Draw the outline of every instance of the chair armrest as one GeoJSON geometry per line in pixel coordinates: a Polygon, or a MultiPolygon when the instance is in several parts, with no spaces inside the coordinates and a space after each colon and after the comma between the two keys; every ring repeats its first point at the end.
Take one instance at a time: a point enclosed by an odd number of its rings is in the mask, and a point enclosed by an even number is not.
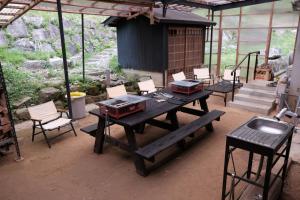
{"type": "Polygon", "coordinates": [[[61,113],[65,113],[69,111],[66,109],[57,109],[57,111],[61,113]]]}
{"type": "Polygon", "coordinates": [[[37,122],[41,122],[43,120],[37,119],[35,119],[31,118],[32,121],[37,122]]]}

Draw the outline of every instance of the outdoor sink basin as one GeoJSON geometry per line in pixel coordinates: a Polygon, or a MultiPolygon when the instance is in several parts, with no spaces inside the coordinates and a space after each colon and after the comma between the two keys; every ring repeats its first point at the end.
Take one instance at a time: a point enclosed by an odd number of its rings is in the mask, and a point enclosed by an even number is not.
{"type": "Polygon", "coordinates": [[[249,128],[266,133],[271,134],[277,134],[275,135],[283,134],[287,134],[289,131],[289,127],[285,122],[281,122],[271,119],[258,117],[250,121],[247,125],[249,128]]]}

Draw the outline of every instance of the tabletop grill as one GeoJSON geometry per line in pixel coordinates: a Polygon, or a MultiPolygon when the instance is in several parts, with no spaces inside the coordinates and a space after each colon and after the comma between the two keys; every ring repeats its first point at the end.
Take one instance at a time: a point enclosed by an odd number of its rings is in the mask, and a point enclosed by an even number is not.
{"type": "Polygon", "coordinates": [[[183,94],[190,95],[192,94],[203,90],[203,82],[202,82],[198,80],[184,80],[180,81],[176,81],[169,83],[171,84],[171,88],[172,92],[180,93],[183,94]]]}
{"type": "Polygon", "coordinates": [[[141,96],[131,95],[125,95],[123,96],[117,97],[113,99],[102,101],[97,104],[99,106],[101,114],[106,115],[106,113],[111,117],[118,119],[129,115],[137,112],[144,111],[146,108],[146,102],[149,98],[141,96]]]}

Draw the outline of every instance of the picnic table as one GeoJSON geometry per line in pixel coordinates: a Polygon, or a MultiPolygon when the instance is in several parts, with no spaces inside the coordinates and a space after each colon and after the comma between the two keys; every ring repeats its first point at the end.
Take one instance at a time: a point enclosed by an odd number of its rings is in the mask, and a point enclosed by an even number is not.
{"type": "MultiPolygon", "coordinates": [[[[217,94],[213,94],[211,95],[222,97],[224,98],[225,108],[227,104],[227,94],[233,91],[233,83],[230,81],[224,80],[212,85],[211,85],[207,87],[206,86],[206,90],[211,91],[215,93],[219,93],[224,94],[224,96],[222,95],[217,94]]],[[[244,85],[241,83],[236,83],[235,85],[235,89],[241,88],[244,85]]]]}
{"type": "MultiPolygon", "coordinates": [[[[217,111],[209,112],[208,106],[206,100],[212,92],[210,91],[203,91],[190,95],[190,96],[174,93],[166,89],[163,91],[174,96],[175,101],[171,99],[164,102],[159,102],[159,104],[155,98],[151,98],[146,102],[146,111],[136,113],[119,119],[109,118],[109,125],[116,124],[123,126],[125,130],[127,141],[127,143],[121,141],[109,135],[105,134],[105,116],[102,115],[98,109],[91,111],[90,113],[98,117],[98,123],[82,129],[82,131],[94,136],[95,138],[94,152],[99,154],[103,153],[103,146],[105,141],[130,153],[133,159],[137,173],[145,177],[149,172],[145,165],[145,160],[153,162],[155,161],[155,155],[174,144],[183,148],[185,144],[184,139],[185,137],[193,135],[196,130],[205,127],[209,132],[213,131],[212,121],[221,119],[219,117],[225,113],[221,111],[217,111]],[[143,127],[147,124],[171,131],[172,132],[143,147],[139,147],[137,143],[135,134],[139,132],[143,132],[143,127]],[[201,117],[191,123],[182,127],[179,127],[178,119],[176,114],[178,111],[198,116],[201,117]],[[184,106],[199,99],[201,109],[197,109],[185,107],[184,106]],[[156,119],[155,118],[166,113],[170,123],[156,119]]],[[[151,93],[147,95],[151,97],[151,93]]]]}

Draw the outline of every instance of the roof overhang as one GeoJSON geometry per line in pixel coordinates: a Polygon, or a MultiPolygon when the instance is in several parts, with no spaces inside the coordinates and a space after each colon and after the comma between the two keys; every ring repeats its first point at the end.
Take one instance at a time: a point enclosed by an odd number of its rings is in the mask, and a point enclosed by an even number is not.
{"type": "MultiPolygon", "coordinates": [[[[95,15],[108,16],[127,17],[131,18],[149,12],[156,7],[167,7],[170,9],[189,12],[197,8],[201,8],[210,9],[215,11],[246,6],[275,1],[278,0],[61,0],[62,12],[67,13],[82,14],[95,15]]],[[[56,6],[58,1],[54,0],[0,0],[0,27],[6,26],[30,10],[49,11],[56,12],[57,10],[56,6]]]]}

